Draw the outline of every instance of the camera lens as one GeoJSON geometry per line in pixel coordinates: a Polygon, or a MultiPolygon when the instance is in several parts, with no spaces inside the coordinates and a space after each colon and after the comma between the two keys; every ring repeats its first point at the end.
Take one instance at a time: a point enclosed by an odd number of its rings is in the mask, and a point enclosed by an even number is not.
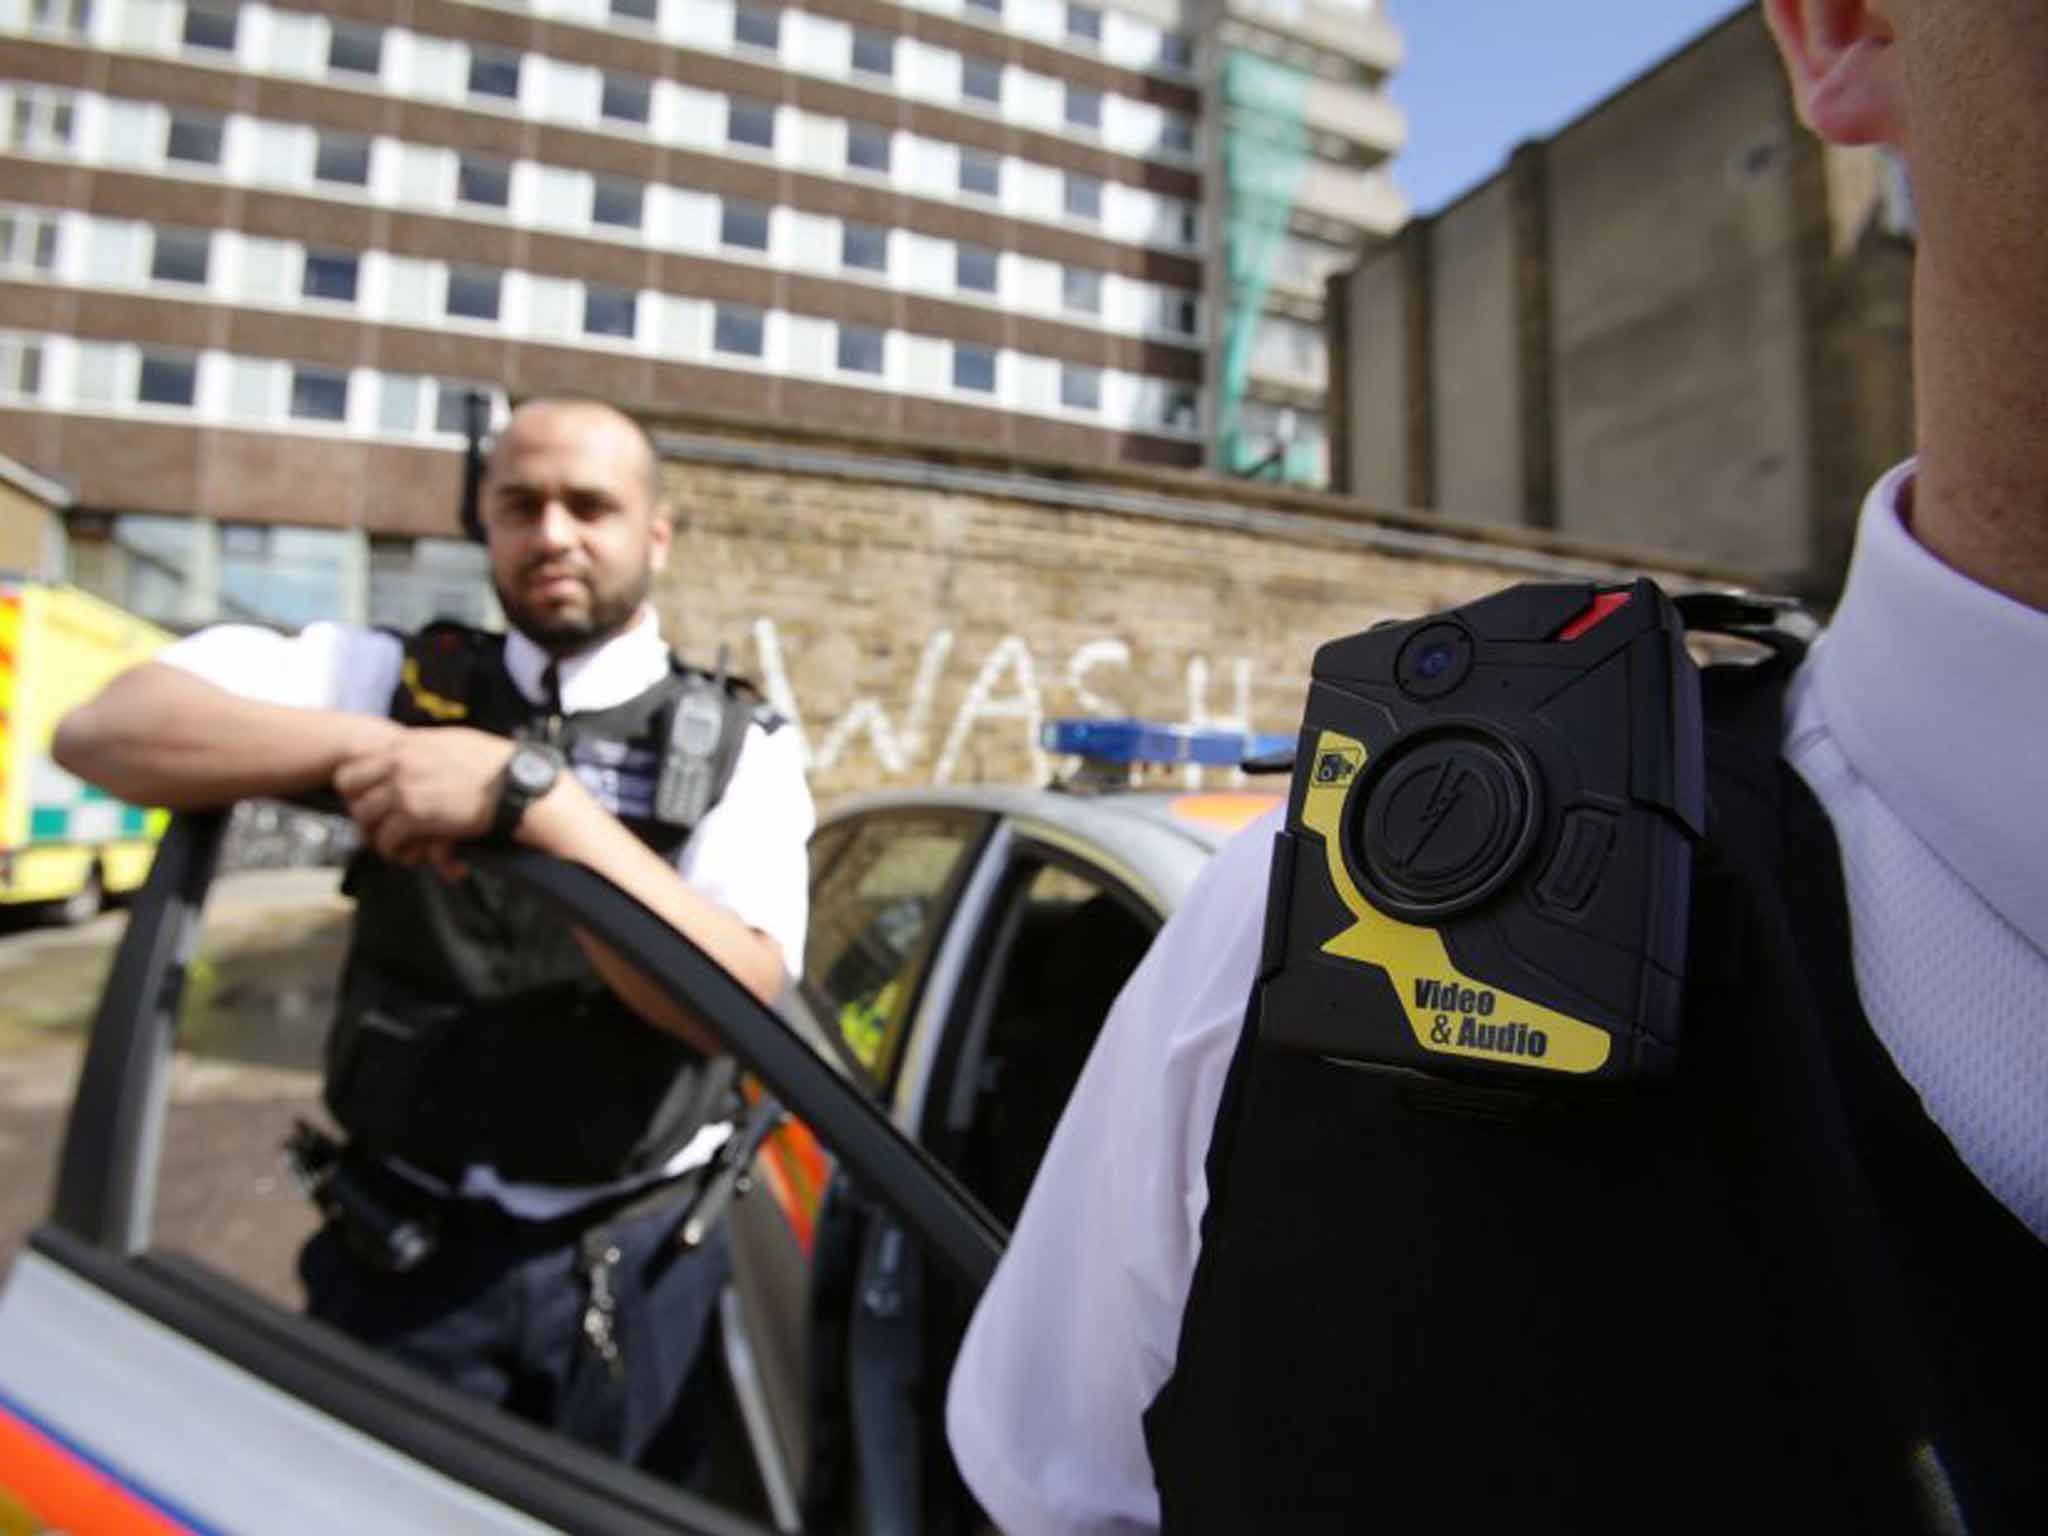
{"type": "Polygon", "coordinates": [[[1440,622],[1429,624],[1410,636],[1399,652],[1395,668],[1396,682],[1412,699],[1431,700],[1450,694],[1465,680],[1475,660],[1472,638],[1458,625],[1440,622]]]}

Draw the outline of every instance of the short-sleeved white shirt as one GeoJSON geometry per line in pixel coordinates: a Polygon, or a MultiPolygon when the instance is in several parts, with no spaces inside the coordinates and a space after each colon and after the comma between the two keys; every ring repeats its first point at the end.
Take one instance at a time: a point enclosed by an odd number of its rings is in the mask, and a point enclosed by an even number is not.
{"type": "MultiPolygon", "coordinates": [[[[800,973],[808,916],[808,840],[816,820],[797,732],[763,717],[749,723],[726,791],[687,838],[676,856],[676,869],[698,892],[778,943],[788,975],[800,973]]],[[[238,695],[284,706],[386,715],[399,681],[404,644],[388,631],[321,622],[291,636],[238,624],[209,628],[169,646],[158,658],[238,695]]],[[[562,709],[571,715],[624,704],[669,675],[670,653],[651,609],[634,626],[590,651],[561,661],[558,676],[562,709]]],[[[623,1186],[562,1188],[506,1183],[490,1168],[471,1167],[462,1180],[462,1192],[495,1199],[510,1212],[546,1220],[623,1186]]],[[[552,658],[516,630],[506,637],[505,663],[515,685],[533,703],[545,698],[541,675],[552,658]]],[[[668,1171],[679,1172],[710,1157],[727,1130],[717,1126],[679,1153],[668,1171]]]]}
{"type": "MultiPolygon", "coordinates": [[[[1913,542],[1900,508],[1914,468],[1909,463],[1879,482],[1864,509],[1852,570],[1835,620],[1798,675],[1787,706],[1786,755],[1821,800],[1841,843],[1858,989],[1877,1036],[1971,1170],[2044,1241],[2048,1234],[2048,814],[2047,617],[1967,580],[1913,542]]],[[[1160,1507],[1142,1434],[1142,1414],[1172,1371],[1207,1199],[1205,1163],[1219,1099],[1257,968],[1276,811],[1219,852],[1120,995],[1053,1138],[1008,1250],[967,1332],[948,1395],[948,1432],[960,1470],[994,1520],[1010,1536],[1123,1536],[1157,1529],[1160,1507]]]]}

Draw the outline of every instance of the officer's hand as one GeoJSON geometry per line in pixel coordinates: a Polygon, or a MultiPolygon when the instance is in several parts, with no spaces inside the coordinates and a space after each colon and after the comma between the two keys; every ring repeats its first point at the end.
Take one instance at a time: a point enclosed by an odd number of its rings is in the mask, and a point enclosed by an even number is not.
{"type": "Polygon", "coordinates": [[[415,864],[449,844],[480,836],[489,828],[496,808],[499,779],[514,747],[509,739],[465,728],[406,729],[370,751],[346,760],[332,782],[371,847],[393,862],[415,864]]]}

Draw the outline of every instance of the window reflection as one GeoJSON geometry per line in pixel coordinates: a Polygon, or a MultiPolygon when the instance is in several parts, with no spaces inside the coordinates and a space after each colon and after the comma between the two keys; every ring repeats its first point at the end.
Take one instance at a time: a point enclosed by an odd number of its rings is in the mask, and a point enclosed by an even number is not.
{"type": "MultiPolygon", "coordinates": [[[[289,632],[322,621],[356,622],[399,629],[414,629],[438,617],[490,628],[501,623],[482,547],[463,540],[367,536],[358,530],[228,523],[138,514],[76,520],[71,537],[72,578],[81,586],[154,622],[179,631],[214,622],[254,623],[289,632]]],[[[415,381],[408,405],[417,411],[419,381],[415,381]]]]}
{"type": "Polygon", "coordinates": [[[353,606],[349,592],[359,568],[358,542],[352,532],[276,526],[226,525],[221,528],[220,590],[223,607],[292,631],[316,620],[340,618],[353,606]]]}
{"type": "Polygon", "coordinates": [[[857,834],[849,849],[832,848],[829,863],[814,857],[811,925],[805,953],[804,993],[815,1014],[836,1027],[837,1042],[878,1088],[887,1083],[934,922],[945,906],[956,872],[981,828],[975,820],[910,816],[878,821],[857,834]]]}
{"type": "Polygon", "coordinates": [[[368,623],[410,631],[440,617],[484,627],[494,623],[497,609],[491,594],[486,554],[482,546],[464,541],[440,539],[405,540],[380,538],[372,541],[369,559],[368,623]]]}

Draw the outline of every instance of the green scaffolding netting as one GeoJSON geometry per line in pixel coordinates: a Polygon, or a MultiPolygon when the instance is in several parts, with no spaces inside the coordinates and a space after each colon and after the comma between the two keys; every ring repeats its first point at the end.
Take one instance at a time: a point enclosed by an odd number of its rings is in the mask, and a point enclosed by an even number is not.
{"type": "MultiPolygon", "coordinates": [[[[1224,246],[1228,286],[1218,382],[1216,423],[1219,466],[1229,473],[1247,473],[1268,459],[1269,449],[1245,431],[1242,417],[1252,351],[1309,154],[1306,120],[1310,78],[1305,71],[1239,50],[1225,58],[1222,74],[1224,112],[1224,246]]],[[[1303,479],[1314,454],[1290,451],[1277,465],[1282,479],[1303,479]]]]}

